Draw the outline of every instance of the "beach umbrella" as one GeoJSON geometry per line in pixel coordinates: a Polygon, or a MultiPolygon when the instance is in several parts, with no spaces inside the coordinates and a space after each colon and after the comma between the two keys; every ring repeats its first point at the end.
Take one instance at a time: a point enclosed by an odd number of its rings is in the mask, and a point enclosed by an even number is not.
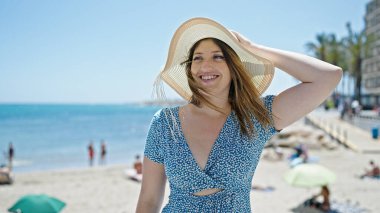
{"type": "Polygon", "coordinates": [[[335,181],[336,177],[334,173],[325,167],[321,165],[317,164],[300,164],[293,168],[288,172],[285,174],[284,179],[290,184],[294,186],[301,187],[315,187],[320,186],[327,185],[335,181]]]}
{"type": "Polygon", "coordinates": [[[30,194],[22,197],[10,208],[8,210],[9,212],[26,213],[57,213],[61,211],[64,207],[66,204],[56,198],[43,194],[30,194]]]}

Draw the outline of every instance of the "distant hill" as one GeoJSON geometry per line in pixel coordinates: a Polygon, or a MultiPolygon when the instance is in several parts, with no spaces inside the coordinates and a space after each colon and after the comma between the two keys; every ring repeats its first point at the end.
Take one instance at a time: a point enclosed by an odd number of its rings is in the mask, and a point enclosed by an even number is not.
{"type": "Polygon", "coordinates": [[[170,100],[153,100],[145,101],[141,102],[142,105],[155,106],[174,106],[183,105],[187,103],[188,102],[182,99],[172,99],[170,100]]]}

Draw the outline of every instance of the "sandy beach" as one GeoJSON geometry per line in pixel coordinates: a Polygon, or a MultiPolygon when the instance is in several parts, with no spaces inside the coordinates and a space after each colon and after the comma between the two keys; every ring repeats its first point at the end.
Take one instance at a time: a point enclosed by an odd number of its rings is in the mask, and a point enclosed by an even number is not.
{"type": "MultiPolygon", "coordinates": [[[[125,178],[124,171],[130,165],[108,165],[110,166],[87,168],[89,169],[25,173],[15,175],[15,182],[11,185],[0,185],[0,212],[5,212],[20,196],[31,193],[44,193],[58,198],[66,202],[66,206],[62,212],[67,213],[91,212],[118,213],[134,212],[136,205],[141,184],[125,178]]],[[[378,164],[380,160],[379,154],[360,154],[340,146],[333,150],[322,149],[318,150],[309,150],[310,156],[319,156],[319,163],[327,167],[336,173],[338,179],[330,185],[331,201],[341,203],[350,202],[368,210],[368,212],[378,212],[380,208],[379,196],[380,188],[380,180],[368,179],[359,179],[358,177],[368,165],[369,160],[374,159],[378,164]]],[[[289,212],[312,195],[319,192],[319,188],[298,188],[291,186],[283,180],[283,176],[290,169],[287,160],[271,161],[263,159],[259,164],[254,177],[254,185],[265,187],[269,186],[274,187],[274,191],[251,190],[251,202],[254,212],[264,213],[275,212],[289,212]]],[[[284,149],[285,155],[289,155],[292,149],[284,149]]],[[[167,202],[168,186],[164,202],[167,202]]]]}

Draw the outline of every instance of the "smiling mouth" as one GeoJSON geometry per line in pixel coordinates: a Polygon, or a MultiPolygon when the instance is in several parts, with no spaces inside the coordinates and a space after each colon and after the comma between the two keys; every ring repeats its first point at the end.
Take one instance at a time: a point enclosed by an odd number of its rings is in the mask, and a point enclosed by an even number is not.
{"type": "Polygon", "coordinates": [[[220,76],[218,75],[203,75],[199,77],[201,78],[201,79],[205,81],[213,80],[217,78],[218,77],[220,76]]]}

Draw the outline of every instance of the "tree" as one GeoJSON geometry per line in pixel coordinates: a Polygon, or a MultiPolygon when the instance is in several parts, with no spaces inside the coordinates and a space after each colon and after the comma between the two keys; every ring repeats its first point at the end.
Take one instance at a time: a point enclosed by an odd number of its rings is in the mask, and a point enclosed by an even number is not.
{"type": "Polygon", "coordinates": [[[329,36],[328,35],[324,33],[320,33],[319,35],[318,33],[316,37],[317,43],[309,42],[306,45],[307,50],[311,52],[317,58],[321,60],[326,61],[327,57],[327,53],[328,39],[329,36]]]}
{"type": "Polygon", "coordinates": [[[357,32],[353,32],[349,21],[346,25],[348,32],[348,36],[343,39],[344,46],[347,53],[348,57],[347,63],[349,68],[350,73],[354,78],[355,81],[354,98],[360,102],[361,102],[361,98],[362,94],[361,90],[362,84],[362,63],[365,58],[368,57],[370,52],[369,49],[370,46],[373,41],[373,36],[367,36],[364,30],[357,32]]]}

